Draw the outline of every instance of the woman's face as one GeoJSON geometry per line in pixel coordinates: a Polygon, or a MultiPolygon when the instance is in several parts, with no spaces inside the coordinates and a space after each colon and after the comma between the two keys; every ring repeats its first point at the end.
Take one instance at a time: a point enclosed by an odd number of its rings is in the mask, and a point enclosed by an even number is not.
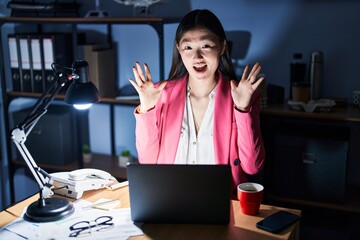
{"type": "Polygon", "coordinates": [[[186,32],[177,44],[177,48],[184,64],[189,74],[190,79],[199,80],[215,80],[215,73],[218,69],[220,56],[221,56],[224,50],[224,47],[210,31],[203,29],[194,29],[186,32]]]}

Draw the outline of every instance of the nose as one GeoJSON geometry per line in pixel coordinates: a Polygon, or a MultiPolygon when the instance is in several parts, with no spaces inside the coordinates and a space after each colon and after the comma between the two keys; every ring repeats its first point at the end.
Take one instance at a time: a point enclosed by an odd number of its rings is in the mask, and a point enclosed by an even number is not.
{"type": "Polygon", "coordinates": [[[199,59],[203,58],[202,52],[200,48],[195,51],[195,56],[194,57],[195,59],[199,59]]]}

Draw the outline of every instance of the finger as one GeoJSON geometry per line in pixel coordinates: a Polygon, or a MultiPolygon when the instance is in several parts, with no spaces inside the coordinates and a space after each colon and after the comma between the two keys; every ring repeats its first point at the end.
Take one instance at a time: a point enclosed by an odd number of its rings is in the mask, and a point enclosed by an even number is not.
{"type": "Polygon", "coordinates": [[[150,70],[148,65],[147,65],[145,62],[144,67],[146,74],[146,79],[144,79],[152,82],[152,78],[150,70]]]}
{"type": "Polygon", "coordinates": [[[250,75],[251,80],[250,81],[252,84],[257,81],[257,77],[259,74],[261,70],[261,66],[258,66],[254,72],[253,71],[252,75],[250,75]]]}
{"type": "Polygon", "coordinates": [[[258,79],[252,86],[252,87],[255,91],[263,81],[263,80],[266,78],[262,77],[258,79]]]}
{"type": "Polygon", "coordinates": [[[141,87],[133,80],[131,79],[129,79],[129,81],[136,90],[138,92],[139,92],[141,87]]]}
{"type": "Polygon", "coordinates": [[[249,65],[248,63],[245,67],[244,71],[243,72],[241,80],[242,79],[247,79],[247,75],[249,67],[249,65]]]}
{"type": "Polygon", "coordinates": [[[143,83],[143,81],[142,81],[140,76],[136,67],[133,66],[132,68],[133,72],[137,85],[141,86],[143,83]]]}
{"type": "Polygon", "coordinates": [[[146,79],[141,66],[139,62],[136,62],[136,67],[139,75],[142,81],[145,82],[146,80],[146,79]]]}
{"type": "Polygon", "coordinates": [[[260,72],[261,69],[261,66],[259,62],[257,62],[253,67],[249,75],[249,77],[253,77],[251,76],[256,75],[260,72]]]}
{"type": "Polygon", "coordinates": [[[254,73],[254,75],[258,75],[260,72],[262,68],[260,64],[259,64],[255,70],[254,73]]]}

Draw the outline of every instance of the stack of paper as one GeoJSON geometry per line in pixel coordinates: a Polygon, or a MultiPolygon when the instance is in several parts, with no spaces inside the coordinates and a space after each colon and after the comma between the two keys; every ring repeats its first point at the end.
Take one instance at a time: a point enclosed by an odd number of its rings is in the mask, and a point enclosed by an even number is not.
{"type": "MultiPolygon", "coordinates": [[[[84,200],[79,200],[74,202],[75,208],[74,214],[62,220],[46,223],[33,223],[25,221],[22,217],[15,220],[1,229],[0,230],[0,239],[11,239],[15,240],[20,239],[32,239],[36,240],[51,239],[55,240],[60,239],[71,239],[76,235],[85,239],[127,239],[132,236],[142,235],[143,233],[141,229],[133,223],[131,219],[130,208],[114,208],[120,203],[115,201],[110,203],[98,206],[103,208],[112,209],[111,211],[105,211],[98,208],[90,208],[87,210],[83,210],[84,207],[92,205],[94,204],[84,200]]],[[[108,199],[101,199],[98,201],[103,201],[108,199]]]]}

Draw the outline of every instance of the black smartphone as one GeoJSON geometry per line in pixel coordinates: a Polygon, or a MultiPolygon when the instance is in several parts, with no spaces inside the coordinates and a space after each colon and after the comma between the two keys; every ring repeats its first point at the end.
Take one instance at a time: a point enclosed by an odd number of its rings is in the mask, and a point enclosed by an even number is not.
{"type": "Polygon", "coordinates": [[[300,216],[294,214],[286,211],[281,210],[269,216],[258,222],[257,222],[256,226],[261,229],[274,233],[280,232],[280,231],[294,223],[300,219],[300,216]]]}

